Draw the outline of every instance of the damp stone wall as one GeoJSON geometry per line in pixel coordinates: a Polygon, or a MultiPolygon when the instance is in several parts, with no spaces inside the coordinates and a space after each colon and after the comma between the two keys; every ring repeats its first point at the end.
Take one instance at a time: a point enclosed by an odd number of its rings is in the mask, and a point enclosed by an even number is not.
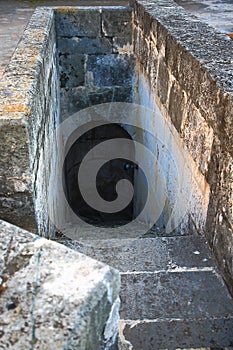
{"type": "Polygon", "coordinates": [[[133,55],[132,36],[132,10],[129,6],[99,7],[87,7],[83,6],[78,8],[60,8],[55,11],[55,15],[57,39],[57,51],[59,63],[60,90],[61,110],[61,121],[75,113],[83,109],[97,104],[111,102],[132,102],[134,90],[135,60],[133,55]]]}
{"type": "Polygon", "coordinates": [[[233,125],[233,81],[232,64],[233,42],[226,36],[217,32],[206,24],[200,22],[196,17],[189,14],[171,0],[164,0],[154,1],[130,1],[134,11],[134,52],[139,64],[139,69],[147,79],[147,88],[151,90],[154,99],[165,117],[174,125],[180,136],[184,146],[188,151],[195,163],[193,170],[196,174],[196,166],[204,188],[210,186],[210,192],[207,204],[207,213],[203,232],[208,240],[229,288],[233,293],[233,221],[233,165],[232,161],[233,151],[232,145],[233,125]]]}

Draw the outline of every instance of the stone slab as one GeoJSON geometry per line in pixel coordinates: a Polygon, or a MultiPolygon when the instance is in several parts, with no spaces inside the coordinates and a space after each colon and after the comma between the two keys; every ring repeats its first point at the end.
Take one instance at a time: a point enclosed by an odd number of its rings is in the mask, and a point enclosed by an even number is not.
{"type": "Polygon", "coordinates": [[[134,74],[135,61],[132,55],[122,54],[123,55],[109,54],[105,54],[107,55],[89,56],[87,62],[87,71],[90,72],[94,80],[90,82],[95,86],[101,87],[102,86],[132,86],[132,82],[134,74]]]}
{"type": "Polygon", "coordinates": [[[87,8],[83,9],[81,7],[78,11],[71,8],[66,7],[56,10],[56,27],[57,35],[65,37],[82,36],[96,37],[100,36],[100,9],[91,8],[87,8]]]}
{"type": "Polygon", "coordinates": [[[2,252],[0,262],[1,271],[0,280],[0,349],[23,349],[89,349],[95,350],[98,348],[111,349],[117,338],[118,311],[119,273],[103,264],[71,250],[61,245],[29,233],[5,222],[0,221],[0,248],[2,252]]]}
{"type": "Polygon", "coordinates": [[[133,345],[133,350],[140,350],[145,349],[149,350],[160,349],[174,349],[178,350],[182,349],[189,350],[205,350],[216,349],[220,350],[224,349],[233,350],[233,319],[231,316],[230,318],[190,320],[182,320],[157,321],[159,320],[150,321],[132,322],[122,323],[123,332],[125,340],[128,341],[128,348],[126,342],[125,348],[122,349],[128,350],[132,349],[129,344],[133,345]]]}
{"type": "Polygon", "coordinates": [[[97,38],[81,37],[81,38],[73,36],[72,38],[60,38],[58,41],[58,52],[62,54],[66,54],[67,55],[71,53],[74,54],[108,54],[112,53],[112,43],[110,39],[108,38],[97,38]]]}
{"type": "Polygon", "coordinates": [[[157,269],[166,269],[168,261],[168,256],[165,245],[161,240],[146,239],[142,239],[136,240],[132,239],[126,240],[126,239],[119,242],[119,246],[114,246],[114,242],[109,248],[97,248],[93,246],[83,245],[77,244],[76,247],[73,245],[76,243],[69,242],[67,241],[69,247],[69,243],[70,244],[83,253],[107,264],[114,267],[122,272],[131,271],[149,271],[157,269]]]}
{"type": "Polygon", "coordinates": [[[193,237],[175,237],[163,238],[159,237],[155,238],[129,239],[123,239],[118,241],[118,244],[114,241],[109,240],[109,246],[99,247],[93,242],[87,242],[86,245],[77,241],[72,241],[67,238],[60,239],[60,242],[93,258],[110,265],[122,272],[147,271],[154,272],[152,271],[169,270],[190,269],[214,268],[215,264],[208,248],[202,237],[195,236],[193,237]]]}
{"type": "Polygon", "coordinates": [[[224,284],[220,276],[214,271],[162,272],[155,274],[148,273],[130,274],[123,274],[121,277],[121,299],[122,303],[121,310],[121,318],[135,320],[150,319],[184,319],[217,318],[224,318],[233,317],[233,301],[224,284]]]}
{"type": "Polygon", "coordinates": [[[171,237],[166,239],[166,243],[169,254],[170,261],[173,268],[178,267],[195,268],[199,269],[207,267],[215,267],[215,264],[213,256],[207,244],[203,238],[198,236],[193,236],[191,237],[171,237]]]}
{"type": "MultiPolygon", "coordinates": [[[[132,87],[128,86],[125,87],[123,86],[92,88],[82,86],[74,88],[61,88],[61,119],[63,120],[75,113],[85,108],[98,104],[102,103],[115,102],[132,102],[133,97],[133,91],[132,87]]],[[[70,81],[70,75],[65,82],[66,83],[70,81]]]]}
{"type": "Polygon", "coordinates": [[[120,8],[107,10],[103,9],[102,14],[102,28],[103,32],[106,36],[113,37],[118,37],[124,38],[125,42],[125,44],[127,44],[127,40],[130,44],[132,37],[132,8],[128,7],[128,8],[124,7],[126,8],[118,9],[120,8]]]}

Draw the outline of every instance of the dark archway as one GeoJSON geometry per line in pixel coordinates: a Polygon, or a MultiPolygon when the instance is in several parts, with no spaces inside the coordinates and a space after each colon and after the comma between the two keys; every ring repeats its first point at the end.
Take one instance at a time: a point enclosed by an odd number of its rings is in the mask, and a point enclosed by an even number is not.
{"type": "MultiPolygon", "coordinates": [[[[78,183],[78,173],[80,165],[83,159],[90,150],[98,144],[107,140],[119,138],[132,139],[128,132],[125,131],[121,125],[114,123],[94,127],[84,134],[72,144],[66,157],[63,170],[63,181],[66,197],[72,210],[81,218],[87,222],[93,224],[100,226],[116,226],[125,224],[133,219],[134,211],[133,205],[134,201],[133,199],[126,208],[116,213],[106,213],[95,210],[86,203],[81,194],[78,183]]],[[[135,155],[134,144],[127,151],[128,155],[127,159],[118,158],[107,162],[101,167],[97,175],[96,182],[96,187],[101,197],[108,201],[113,201],[117,197],[116,188],[117,182],[122,179],[128,179],[134,187],[134,168],[128,160],[129,159],[135,159],[135,155]]]]}

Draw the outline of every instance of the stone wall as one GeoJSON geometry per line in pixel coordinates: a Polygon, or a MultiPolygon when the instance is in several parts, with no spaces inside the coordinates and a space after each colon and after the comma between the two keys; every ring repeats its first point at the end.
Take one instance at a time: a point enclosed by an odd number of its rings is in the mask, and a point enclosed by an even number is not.
{"type": "Polygon", "coordinates": [[[1,144],[3,157],[1,159],[1,194],[2,204],[1,217],[24,228],[35,231],[39,230],[41,234],[48,235],[49,225],[47,214],[46,194],[50,168],[50,159],[49,155],[52,141],[58,120],[59,104],[58,94],[56,52],[56,46],[53,9],[42,9],[34,13],[0,83],[1,105],[0,104],[1,124],[0,130],[2,142],[1,144]]]}
{"type": "Polygon", "coordinates": [[[57,45],[59,60],[59,64],[61,95],[61,119],[63,120],[78,111],[96,104],[116,101],[119,102],[132,102],[134,71],[135,62],[132,53],[132,9],[126,6],[104,7],[87,7],[83,6],[78,8],[60,8],[55,11],[56,19],[57,45]]]}
{"type": "Polygon", "coordinates": [[[57,73],[56,46],[54,19],[54,13],[52,9],[44,8],[35,11],[13,56],[0,84],[0,89],[3,100],[0,107],[1,119],[1,134],[5,142],[1,144],[5,155],[2,159],[2,203],[1,217],[31,231],[38,231],[43,235],[48,235],[50,228],[47,212],[47,189],[50,173],[50,155],[52,151],[51,147],[59,117],[59,87],[57,73]]]}
{"type": "Polygon", "coordinates": [[[132,1],[131,3],[134,8],[134,52],[140,63],[140,68],[147,77],[149,86],[154,93],[155,100],[164,114],[174,125],[182,138],[184,146],[190,153],[199,171],[206,178],[206,184],[210,186],[210,194],[205,229],[205,234],[214,253],[226,281],[232,293],[233,277],[232,199],[232,135],[233,105],[232,96],[233,90],[232,61],[233,43],[224,36],[185,11],[171,0],[160,0],[158,1],[132,1]]]}

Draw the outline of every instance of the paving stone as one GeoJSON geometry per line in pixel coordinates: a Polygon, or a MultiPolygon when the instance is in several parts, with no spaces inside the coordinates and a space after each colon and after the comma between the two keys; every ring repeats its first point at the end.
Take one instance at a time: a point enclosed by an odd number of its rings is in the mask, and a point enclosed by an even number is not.
{"type": "Polygon", "coordinates": [[[169,257],[172,263],[179,267],[194,268],[215,267],[215,263],[206,242],[203,238],[198,236],[189,237],[171,237],[166,239],[166,245],[169,253],[169,257]]]}

